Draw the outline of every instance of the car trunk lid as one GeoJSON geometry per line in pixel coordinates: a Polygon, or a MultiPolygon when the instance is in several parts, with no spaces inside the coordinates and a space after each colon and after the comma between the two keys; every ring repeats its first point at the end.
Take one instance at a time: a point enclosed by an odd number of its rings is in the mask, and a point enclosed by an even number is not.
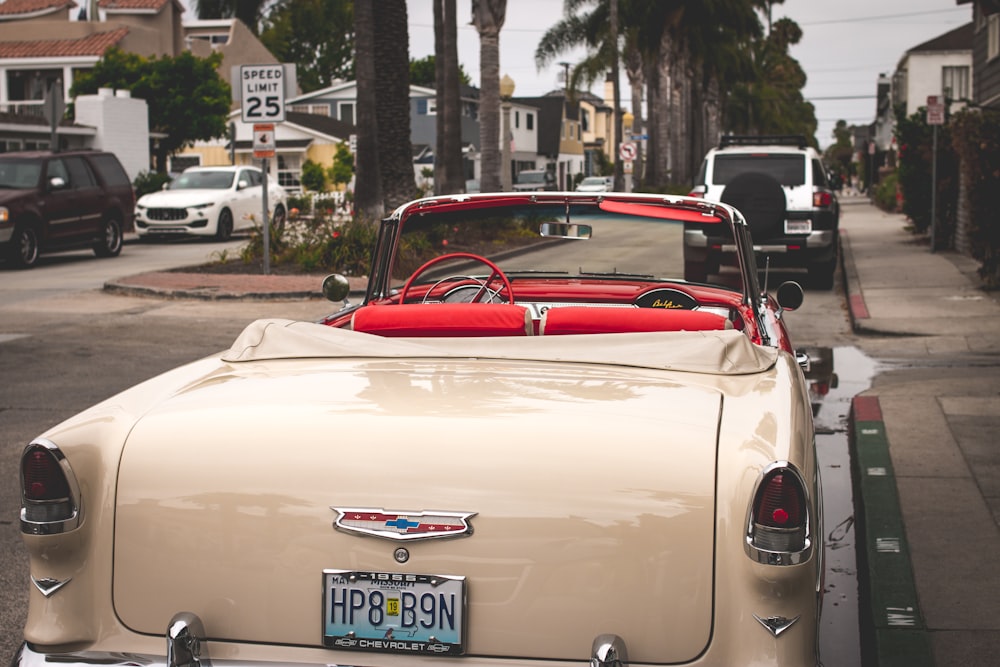
{"type": "Polygon", "coordinates": [[[323,592],[330,579],[323,571],[464,577],[464,651],[469,655],[587,660],[592,638],[610,632],[624,637],[634,661],[682,662],[700,655],[710,641],[713,610],[715,459],[721,400],[719,391],[698,374],[507,360],[490,362],[397,360],[284,361],[247,364],[186,389],[154,409],[136,425],[124,448],[118,481],[114,557],[114,605],[124,624],[139,632],[160,634],[175,612],[198,613],[210,639],[322,646],[325,622],[339,607],[323,592]],[[452,525],[462,537],[399,539],[367,536],[338,521],[344,510],[380,513],[377,524],[418,522],[452,525]]]}

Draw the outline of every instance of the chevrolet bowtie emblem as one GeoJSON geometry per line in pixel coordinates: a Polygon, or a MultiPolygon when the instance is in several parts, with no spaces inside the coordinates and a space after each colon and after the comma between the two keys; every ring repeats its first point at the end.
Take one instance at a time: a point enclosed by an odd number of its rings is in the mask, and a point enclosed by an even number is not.
{"type": "Polygon", "coordinates": [[[472,535],[472,527],[469,521],[477,513],[473,512],[414,511],[392,511],[381,509],[331,507],[338,515],[333,524],[336,529],[347,532],[395,540],[412,540],[454,537],[472,535]]]}

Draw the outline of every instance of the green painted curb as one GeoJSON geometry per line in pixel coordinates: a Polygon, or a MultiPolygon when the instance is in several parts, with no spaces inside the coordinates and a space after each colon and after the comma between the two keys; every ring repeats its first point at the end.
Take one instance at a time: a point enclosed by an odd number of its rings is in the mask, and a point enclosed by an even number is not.
{"type": "Polygon", "coordinates": [[[852,408],[851,417],[852,465],[855,484],[855,506],[859,540],[859,574],[861,630],[865,663],[886,667],[934,667],[929,639],[919,605],[904,524],[901,515],[896,483],[883,422],[872,418],[881,414],[876,397],[857,397],[852,408]]]}

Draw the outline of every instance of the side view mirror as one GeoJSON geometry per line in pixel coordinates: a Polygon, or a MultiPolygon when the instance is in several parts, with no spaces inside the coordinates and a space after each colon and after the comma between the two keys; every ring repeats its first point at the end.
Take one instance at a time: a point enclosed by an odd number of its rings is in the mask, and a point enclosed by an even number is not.
{"type": "Polygon", "coordinates": [[[350,291],[349,283],[346,277],[340,274],[332,274],[325,277],[322,284],[322,292],[325,298],[332,302],[341,302],[346,300],[350,291]]]}
{"type": "Polygon", "coordinates": [[[779,306],[784,310],[793,311],[801,307],[804,300],[804,292],[800,284],[794,281],[786,281],[777,288],[776,299],[779,306]]]}
{"type": "Polygon", "coordinates": [[[66,182],[62,177],[58,176],[54,176],[49,179],[49,186],[51,190],[58,190],[66,188],[66,182]]]}

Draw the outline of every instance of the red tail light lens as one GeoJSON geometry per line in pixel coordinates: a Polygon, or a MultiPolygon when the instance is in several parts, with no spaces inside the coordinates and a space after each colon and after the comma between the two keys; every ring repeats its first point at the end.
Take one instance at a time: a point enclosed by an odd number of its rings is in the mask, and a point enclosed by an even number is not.
{"type": "Polygon", "coordinates": [[[47,441],[35,441],[24,450],[21,460],[21,493],[22,497],[21,520],[21,530],[25,533],[39,535],[61,533],[78,527],[82,520],[79,491],[75,478],[60,450],[53,444],[47,441]]]}
{"type": "Polygon", "coordinates": [[[765,473],[756,490],[749,512],[746,541],[747,553],[756,561],[773,565],[788,565],[805,561],[811,550],[808,503],[806,492],[801,477],[790,467],[776,467],[765,473]]]}
{"type": "Polygon", "coordinates": [[[761,525],[776,528],[789,528],[801,524],[804,513],[804,503],[801,490],[793,476],[789,474],[778,473],[773,475],[765,481],[761,491],[759,500],[755,510],[755,522],[761,525]]]}
{"type": "Polygon", "coordinates": [[[22,458],[22,492],[25,500],[38,502],[64,500],[70,496],[68,483],[60,465],[54,454],[49,450],[41,446],[35,445],[27,450],[22,458]]]}
{"type": "Polygon", "coordinates": [[[825,191],[813,192],[813,206],[822,208],[831,207],[833,200],[832,193],[825,191]]]}

